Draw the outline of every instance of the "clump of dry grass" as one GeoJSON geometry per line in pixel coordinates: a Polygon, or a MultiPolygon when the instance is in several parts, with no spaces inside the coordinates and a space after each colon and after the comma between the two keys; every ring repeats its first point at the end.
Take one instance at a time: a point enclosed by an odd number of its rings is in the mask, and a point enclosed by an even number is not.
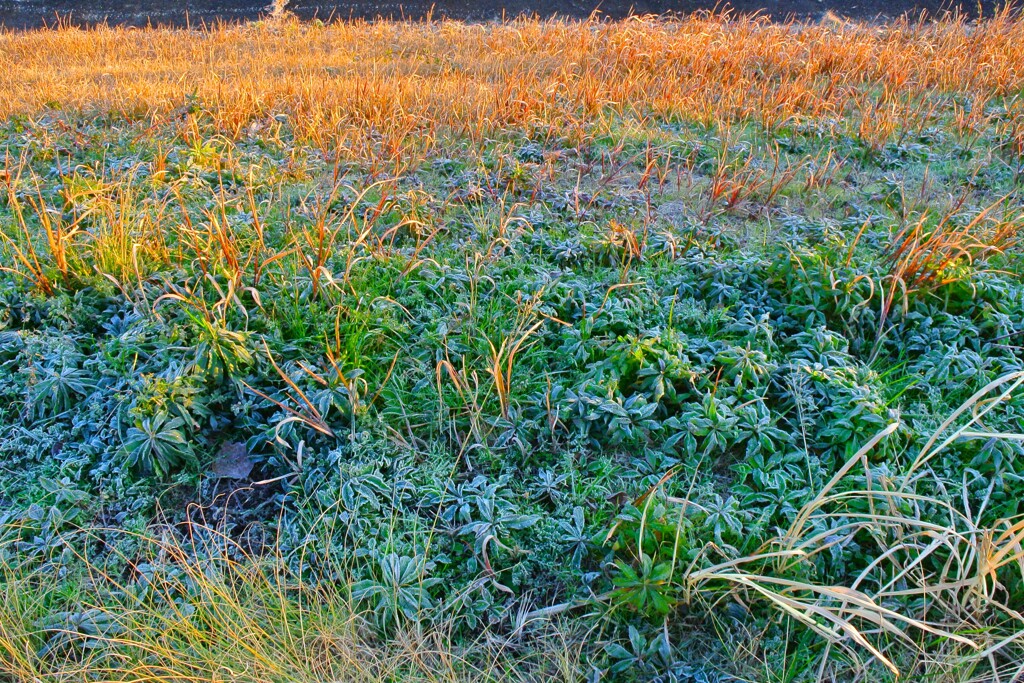
{"type": "MultiPolygon", "coordinates": [[[[1022,223],[1020,212],[1007,207],[1005,197],[976,213],[971,219],[958,222],[957,212],[962,209],[964,197],[936,221],[929,214],[905,224],[893,234],[885,244],[883,254],[888,270],[887,274],[878,280],[880,296],[878,329],[872,357],[878,353],[889,331],[887,326],[898,302],[904,311],[909,310],[909,298],[916,294],[933,292],[945,285],[964,279],[966,273],[980,261],[994,255],[1001,255],[1019,243],[1022,223]]],[[[853,241],[850,254],[863,233],[863,229],[853,241]]]]}
{"type": "MultiPolygon", "coordinates": [[[[338,582],[313,584],[300,578],[281,553],[255,557],[214,529],[195,526],[185,537],[168,528],[141,537],[122,531],[87,529],[64,538],[76,557],[34,567],[18,562],[0,564],[0,681],[35,683],[92,680],[168,683],[186,681],[404,681],[513,683],[537,680],[575,681],[581,678],[581,638],[554,627],[532,633],[531,646],[525,653],[512,642],[482,637],[459,646],[446,623],[406,624],[384,643],[376,637],[350,597],[348,583],[338,582]],[[89,561],[83,550],[102,539],[136,548],[134,552],[99,562],[89,561]],[[55,583],[51,573],[62,572],[64,579],[55,583]]],[[[9,549],[0,541],[0,557],[9,549]]]]}

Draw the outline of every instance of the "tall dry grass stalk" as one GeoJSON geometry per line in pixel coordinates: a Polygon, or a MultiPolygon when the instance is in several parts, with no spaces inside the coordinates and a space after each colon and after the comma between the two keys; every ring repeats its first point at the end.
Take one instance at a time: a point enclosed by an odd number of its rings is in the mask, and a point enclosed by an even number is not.
{"type": "Polygon", "coordinates": [[[289,3],[289,0],[273,0],[271,4],[268,6],[269,16],[272,20],[281,20],[287,17],[287,7],[289,3]]]}

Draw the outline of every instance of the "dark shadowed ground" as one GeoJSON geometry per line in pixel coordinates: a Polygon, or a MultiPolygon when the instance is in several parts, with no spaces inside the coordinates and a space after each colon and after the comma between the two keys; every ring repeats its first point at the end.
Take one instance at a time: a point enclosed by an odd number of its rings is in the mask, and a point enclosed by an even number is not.
{"type": "MultiPolygon", "coordinates": [[[[420,19],[433,12],[433,16],[476,21],[526,14],[586,17],[596,10],[609,17],[618,18],[632,14],[686,12],[716,7],[715,0],[493,0],[357,0],[334,2],[315,0],[293,0],[288,8],[303,19],[402,17],[420,19]]],[[[151,23],[183,25],[189,23],[195,25],[218,20],[234,21],[255,19],[265,13],[265,0],[0,0],[0,25],[12,28],[24,28],[55,22],[58,17],[85,24],[100,22],[136,25],[151,23]]],[[[731,0],[730,6],[741,12],[762,12],[776,19],[820,17],[828,11],[851,18],[895,17],[907,13],[917,14],[923,10],[934,16],[955,7],[972,17],[979,13],[979,2],[952,3],[947,0],[731,0]]],[[[1001,3],[991,0],[980,2],[981,13],[990,14],[1001,3]]]]}

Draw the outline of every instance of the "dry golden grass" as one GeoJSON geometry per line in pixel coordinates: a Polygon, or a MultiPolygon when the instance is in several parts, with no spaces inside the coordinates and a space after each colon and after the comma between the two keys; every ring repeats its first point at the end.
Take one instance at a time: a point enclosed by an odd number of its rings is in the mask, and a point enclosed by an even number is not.
{"type": "MultiPolygon", "coordinates": [[[[137,546],[146,563],[124,557],[131,579],[80,556],[86,570],[80,576],[66,577],[59,589],[44,573],[2,563],[0,568],[0,682],[66,683],[87,680],[163,683],[224,681],[262,683],[270,681],[321,682],[421,681],[425,683],[511,683],[575,681],[582,680],[581,634],[552,627],[531,630],[533,648],[524,654],[515,642],[481,638],[456,647],[449,624],[407,624],[382,643],[366,626],[343,581],[314,586],[301,580],[280,555],[232,560],[242,549],[212,529],[196,529],[204,539],[182,539],[166,528],[160,538],[112,532],[137,546]]],[[[71,541],[88,540],[97,529],[71,541]]],[[[9,549],[0,541],[0,553],[9,549]]]]}
{"type": "Polygon", "coordinates": [[[884,140],[895,131],[927,125],[936,107],[935,96],[966,96],[974,106],[963,108],[961,126],[968,130],[987,100],[1017,92],[1024,83],[1024,23],[1008,12],[979,24],[958,20],[933,23],[898,22],[883,26],[829,22],[818,24],[772,24],[760,19],[700,16],[678,21],[646,17],[618,23],[523,20],[501,25],[469,25],[461,23],[339,23],[316,25],[288,21],[190,31],[166,29],[62,29],[0,34],[0,119],[15,114],[34,116],[50,107],[152,117],[155,122],[184,113],[186,102],[198,100],[225,134],[238,137],[251,123],[287,114],[300,137],[333,149],[353,145],[370,133],[399,145],[415,132],[420,145],[446,133],[478,137],[498,128],[543,129],[568,136],[592,134],[627,119],[684,119],[711,123],[749,118],[772,127],[807,116],[827,120],[867,140],[884,140]]]}

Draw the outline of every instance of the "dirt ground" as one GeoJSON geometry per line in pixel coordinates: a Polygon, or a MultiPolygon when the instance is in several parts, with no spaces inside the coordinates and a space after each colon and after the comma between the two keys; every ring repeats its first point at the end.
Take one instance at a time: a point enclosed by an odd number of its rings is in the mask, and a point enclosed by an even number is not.
{"type": "MultiPolygon", "coordinates": [[[[546,17],[553,16],[586,17],[596,10],[606,17],[619,18],[630,14],[663,13],[686,13],[724,5],[716,0],[470,0],[355,0],[336,2],[313,0],[293,0],[288,8],[303,19],[402,17],[420,19],[430,14],[470,21],[483,21],[526,13],[546,17]]],[[[58,17],[81,24],[101,22],[134,25],[156,24],[195,25],[218,20],[236,21],[254,19],[264,13],[268,0],[74,0],[0,0],[0,25],[16,29],[55,23],[58,17]]],[[[761,12],[781,21],[790,17],[817,19],[829,11],[838,15],[860,19],[884,18],[925,11],[934,17],[954,7],[971,16],[978,16],[979,8],[983,14],[990,14],[1002,3],[992,0],[955,3],[944,0],[731,0],[728,5],[741,12],[761,12]]]]}

